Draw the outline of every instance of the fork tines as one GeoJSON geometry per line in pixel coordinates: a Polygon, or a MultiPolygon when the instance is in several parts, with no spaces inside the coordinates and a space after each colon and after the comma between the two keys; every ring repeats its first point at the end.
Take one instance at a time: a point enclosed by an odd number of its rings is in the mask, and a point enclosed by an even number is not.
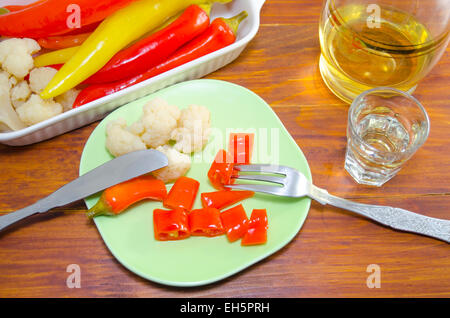
{"type": "MultiPolygon", "coordinates": [[[[273,176],[261,174],[240,174],[236,176],[233,176],[234,179],[259,181],[278,184],[284,186],[287,172],[287,167],[267,164],[251,164],[249,165],[236,165],[235,169],[241,172],[249,172],[277,174],[281,176],[273,176]]],[[[233,184],[224,186],[232,189],[247,190],[257,192],[262,192],[272,194],[280,194],[283,187],[277,186],[273,186],[261,184],[233,184]]]]}

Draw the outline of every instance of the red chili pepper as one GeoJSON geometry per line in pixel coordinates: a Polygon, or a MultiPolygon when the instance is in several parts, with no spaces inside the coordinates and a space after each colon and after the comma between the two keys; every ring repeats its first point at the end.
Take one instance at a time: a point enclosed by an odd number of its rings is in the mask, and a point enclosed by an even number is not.
{"type": "Polygon", "coordinates": [[[213,208],[205,208],[201,209],[192,210],[189,214],[189,224],[192,237],[193,236],[206,236],[211,237],[221,235],[225,233],[221,220],[220,215],[220,210],[213,208]]]}
{"type": "Polygon", "coordinates": [[[11,12],[22,10],[26,8],[31,7],[35,5],[39,2],[43,2],[48,0],[39,0],[34,2],[33,2],[29,4],[23,5],[9,5],[3,7],[11,12]]]}
{"type": "Polygon", "coordinates": [[[243,200],[251,197],[255,194],[253,191],[221,190],[222,191],[210,192],[202,193],[201,196],[202,206],[206,208],[207,207],[216,208],[220,210],[226,207],[243,200]]]}
{"type": "Polygon", "coordinates": [[[241,245],[253,245],[262,244],[266,243],[267,239],[268,220],[266,210],[264,209],[253,209],[248,225],[248,229],[241,242],[241,245]]]}
{"type": "Polygon", "coordinates": [[[92,33],[100,24],[104,19],[103,19],[96,22],[86,25],[81,26],[81,28],[72,29],[68,29],[64,31],[60,32],[59,32],[56,34],[53,33],[48,36],[56,36],[67,35],[65,36],[73,35],[77,35],[87,33],[92,33]]]}
{"type": "Polygon", "coordinates": [[[217,154],[207,174],[210,181],[214,188],[218,190],[225,190],[224,185],[233,183],[235,179],[232,179],[233,171],[234,164],[232,159],[225,150],[221,149],[217,154]]]}
{"type": "Polygon", "coordinates": [[[2,36],[39,38],[71,31],[73,30],[68,25],[67,20],[72,13],[67,11],[70,5],[77,5],[80,11],[80,24],[83,26],[102,20],[117,10],[136,0],[48,0],[44,1],[39,1],[23,7],[21,10],[13,11],[6,14],[0,15],[0,33],[2,36]]]}
{"type": "Polygon", "coordinates": [[[176,180],[176,181],[170,190],[167,196],[163,202],[164,207],[169,208],[180,208],[189,211],[191,210],[195,200],[199,187],[200,183],[194,179],[183,176],[176,180]]]}
{"type": "Polygon", "coordinates": [[[180,48],[175,52],[165,61],[138,75],[122,80],[110,83],[93,85],[83,89],[77,97],[72,108],[75,108],[92,101],[119,91],[148,79],[203,56],[218,50],[235,42],[237,29],[239,24],[247,15],[245,11],[230,19],[219,18],[215,19],[207,29],[201,34],[180,48]]]}
{"type": "Polygon", "coordinates": [[[170,55],[183,45],[206,30],[209,25],[209,14],[212,3],[209,3],[201,6],[197,5],[192,5],[187,8],[180,17],[165,28],[139,41],[130,47],[119,52],[100,70],[83,82],[89,84],[107,83],[135,76],[167,59],[170,55]]]}
{"type": "Polygon", "coordinates": [[[168,210],[158,209],[153,210],[153,221],[154,233],[155,239],[160,241],[175,240],[179,240],[187,238],[190,236],[189,225],[189,219],[187,214],[184,210],[180,209],[168,210]]]}
{"type": "Polygon", "coordinates": [[[85,33],[73,35],[68,35],[54,36],[45,38],[41,38],[37,40],[40,46],[49,49],[62,49],[70,47],[77,46],[81,45],[91,34],[90,31],[89,33],[85,33]]]}
{"type": "MultiPolygon", "coordinates": [[[[5,6],[1,8],[8,10],[10,12],[18,11],[23,9],[28,6],[30,5],[7,5],[9,6],[5,6]]],[[[5,11],[3,13],[3,9],[1,14],[5,14],[9,12],[5,11]]]]}
{"type": "Polygon", "coordinates": [[[58,70],[64,65],[62,64],[55,64],[47,66],[48,67],[54,68],[54,69],[58,70]]]}
{"type": "Polygon", "coordinates": [[[254,133],[231,133],[229,139],[229,153],[232,158],[234,163],[239,164],[250,164],[251,159],[253,150],[254,137],[254,133]]]}
{"type": "Polygon", "coordinates": [[[205,32],[181,48],[166,61],[149,70],[145,75],[152,77],[167,71],[220,49],[229,45],[235,42],[238,27],[241,21],[249,15],[244,11],[236,16],[229,19],[221,18],[216,18],[211,24],[205,32]]]}
{"type": "Polygon", "coordinates": [[[240,204],[221,213],[221,220],[226,232],[227,237],[230,242],[233,242],[244,236],[247,232],[248,228],[248,219],[245,211],[241,203],[240,204]]]}
{"type": "Polygon", "coordinates": [[[103,192],[98,202],[86,212],[89,219],[99,215],[116,215],[124,211],[128,207],[133,204],[144,199],[151,199],[161,201],[163,201],[167,194],[167,191],[164,182],[149,175],[143,175],[110,187],[103,192]]]}

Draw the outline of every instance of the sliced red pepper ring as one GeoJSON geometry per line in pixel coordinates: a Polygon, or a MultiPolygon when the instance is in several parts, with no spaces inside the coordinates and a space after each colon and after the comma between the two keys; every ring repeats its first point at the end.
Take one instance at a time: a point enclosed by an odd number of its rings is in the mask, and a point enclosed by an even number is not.
{"type": "Polygon", "coordinates": [[[241,242],[241,245],[255,245],[262,244],[266,243],[267,239],[268,220],[266,210],[264,209],[253,209],[248,225],[248,229],[241,242]]]}
{"type": "Polygon", "coordinates": [[[205,207],[216,208],[220,210],[226,207],[243,200],[251,197],[254,195],[254,191],[224,190],[219,191],[211,192],[206,192],[201,194],[201,198],[202,206],[205,207]]]}
{"type": "Polygon", "coordinates": [[[208,172],[208,178],[215,189],[220,190],[226,189],[222,185],[231,184],[235,181],[232,179],[234,164],[232,159],[225,150],[221,149],[218,152],[208,172]]]}
{"type": "Polygon", "coordinates": [[[189,213],[189,224],[192,237],[193,236],[204,236],[211,237],[221,235],[225,233],[222,223],[219,210],[214,208],[205,208],[201,209],[197,209],[193,210],[189,213]]]}
{"type": "Polygon", "coordinates": [[[241,203],[240,204],[221,213],[221,220],[226,232],[227,237],[230,242],[233,242],[244,236],[247,232],[248,228],[248,219],[245,211],[241,203]]]}
{"type": "Polygon", "coordinates": [[[99,215],[115,215],[120,213],[133,204],[144,199],[149,199],[163,201],[167,194],[167,191],[164,182],[150,175],[143,175],[132,179],[113,186],[105,190],[102,194],[98,202],[86,212],[89,219],[99,215]]]}
{"type": "Polygon", "coordinates": [[[254,133],[231,133],[229,139],[229,147],[228,152],[233,160],[234,164],[250,164],[252,156],[253,151],[254,137],[254,133]]]}
{"type": "Polygon", "coordinates": [[[170,190],[167,196],[163,202],[164,207],[169,208],[181,208],[190,211],[194,203],[199,187],[200,183],[194,179],[183,176],[176,180],[176,181],[170,190]]]}
{"type": "Polygon", "coordinates": [[[160,241],[175,240],[179,240],[187,238],[190,236],[189,225],[189,219],[187,214],[185,210],[180,209],[168,210],[158,209],[153,210],[153,219],[154,233],[155,239],[160,241]]]}

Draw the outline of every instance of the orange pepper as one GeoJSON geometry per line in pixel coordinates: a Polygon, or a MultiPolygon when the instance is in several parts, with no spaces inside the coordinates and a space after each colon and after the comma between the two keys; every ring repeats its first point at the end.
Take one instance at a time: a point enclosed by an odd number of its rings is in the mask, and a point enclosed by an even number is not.
{"type": "Polygon", "coordinates": [[[220,210],[213,208],[205,208],[201,209],[192,210],[189,214],[189,225],[192,236],[204,236],[211,237],[221,235],[225,233],[221,220],[220,215],[220,210]]]}
{"type": "Polygon", "coordinates": [[[163,202],[164,207],[169,208],[181,208],[185,210],[190,211],[194,203],[199,187],[200,183],[194,179],[183,176],[176,180],[176,181],[170,190],[167,196],[163,202]]]}
{"type": "Polygon", "coordinates": [[[241,203],[240,204],[221,213],[221,220],[226,232],[227,237],[230,242],[233,242],[240,238],[246,234],[248,229],[248,219],[245,211],[241,203]]]}
{"type": "Polygon", "coordinates": [[[264,209],[253,209],[248,225],[248,229],[241,242],[241,245],[255,245],[262,244],[266,243],[267,239],[268,220],[266,210],[264,209]]]}
{"type": "Polygon", "coordinates": [[[155,178],[150,175],[143,175],[132,179],[113,186],[105,190],[102,194],[98,202],[86,212],[89,219],[99,215],[116,215],[122,212],[131,205],[144,199],[151,199],[161,201],[166,197],[167,191],[164,182],[155,178]]]}
{"type": "Polygon", "coordinates": [[[203,193],[201,195],[202,206],[205,208],[208,207],[213,208],[222,209],[233,204],[250,197],[254,195],[254,191],[224,190],[219,191],[203,193]]]}
{"type": "Polygon", "coordinates": [[[225,150],[221,149],[217,154],[208,172],[208,178],[215,189],[220,190],[224,189],[223,185],[232,184],[234,180],[232,178],[234,165],[232,157],[229,156],[225,150]]]}
{"type": "Polygon", "coordinates": [[[181,209],[167,210],[159,209],[155,209],[153,213],[153,219],[154,231],[155,239],[160,241],[175,240],[179,240],[184,239],[190,236],[189,227],[189,220],[186,211],[181,209]]]}
{"type": "Polygon", "coordinates": [[[229,147],[228,152],[233,159],[234,164],[250,164],[252,156],[254,140],[254,133],[231,133],[229,139],[229,147]]]}

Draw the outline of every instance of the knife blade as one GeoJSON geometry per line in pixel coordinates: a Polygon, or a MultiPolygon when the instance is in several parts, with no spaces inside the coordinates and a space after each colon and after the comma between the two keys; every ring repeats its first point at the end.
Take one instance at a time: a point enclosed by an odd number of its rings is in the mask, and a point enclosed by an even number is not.
{"type": "Polygon", "coordinates": [[[0,216],[0,231],[22,219],[37,213],[43,213],[54,208],[63,206],[87,197],[114,185],[153,171],[164,167],[168,165],[168,159],[162,152],[151,149],[132,152],[113,159],[95,168],[69,183],[63,186],[48,196],[27,207],[5,215],[0,216]]]}

